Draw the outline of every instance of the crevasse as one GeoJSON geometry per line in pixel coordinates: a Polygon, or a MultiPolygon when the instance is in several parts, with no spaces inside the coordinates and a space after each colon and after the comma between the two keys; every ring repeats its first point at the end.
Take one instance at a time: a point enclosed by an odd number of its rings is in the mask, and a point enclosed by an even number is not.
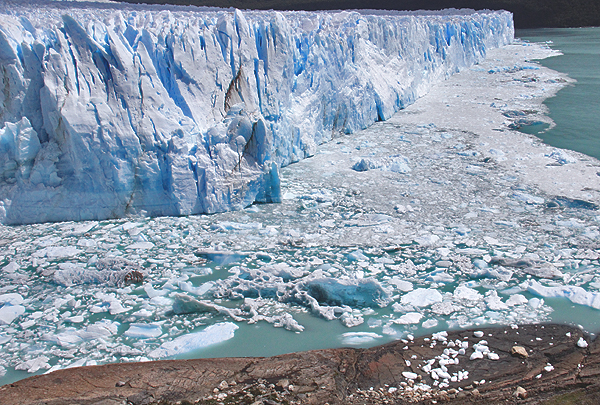
{"type": "Polygon", "coordinates": [[[255,202],[275,202],[280,199],[279,168],[314,154],[317,145],[386,119],[427,92],[431,85],[485,58],[486,49],[511,43],[514,33],[511,13],[450,10],[436,13],[262,12],[174,7],[162,10],[158,7],[85,3],[85,7],[40,1],[25,4],[4,0],[0,18],[0,221],[5,224],[101,219],[141,214],[153,216],[211,213],[240,209],[255,202]]]}

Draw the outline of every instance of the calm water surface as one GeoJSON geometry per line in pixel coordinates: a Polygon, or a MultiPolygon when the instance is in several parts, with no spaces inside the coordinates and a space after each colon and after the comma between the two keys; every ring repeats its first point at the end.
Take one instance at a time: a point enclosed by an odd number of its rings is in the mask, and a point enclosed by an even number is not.
{"type": "Polygon", "coordinates": [[[556,97],[548,99],[545,103],[550,111],[550,117],[555,121],[556,126],[548,131],[536,134],[547,143],[554,146],[578,151],[600,159],[600,27],[585,28],[517,30],[515,36],[532,42],[549,42],[550,47],[561,51],[564,55],[547,59],[540,61],[543,66],[565,73],[578,81],[573,86],[569,86],[560,91],[556,97]]]}

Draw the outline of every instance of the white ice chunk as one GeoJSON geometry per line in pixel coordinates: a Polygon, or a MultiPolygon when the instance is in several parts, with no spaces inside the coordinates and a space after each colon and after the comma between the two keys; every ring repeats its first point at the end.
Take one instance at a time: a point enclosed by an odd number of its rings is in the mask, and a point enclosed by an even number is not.
{"type": "Polygon", "coordinates": [[[24,370],[30,373],[34,373],[41,369],[49,369],[50,365],[48,364],[49,358],[43,355],[20,363],[15,366],[15,370],[24,370]]]}
{"type": "Polygon", "coordinates": [[[133,338],[146,339],[159,337],[163,333],[161,324],[152,323],[150,324],[135,323],[131,323],[129,328],[124,334],[125,336],[133,338]]]}
{"type": "Polygon", "coordinates": [[[529,301],[526,297],[521,294],[512,294],[506,302],[507,305],[511,307],[517,305],[525,304],[529,301]]]}
{"type": "Polygon", "coordinates": [[[157,297],[163,296],[169,293],[169,291],[164,289],[160,290],[156,290],[150,283],[143,285],[143,287],[146,293],[150,299],[157,297]]]}
{"type": "Polygon", "coordinates": [[[208,292],[210,289],[214,287],[214,282],[207,282],[195,288],[191,282],[179,282],[179,287],[182,291],[190,293],[199,296],[201,296],[208,292]]]}
{"type": "Polygon", "coordinates": [[[489,309],[493,311],[504,310],[509,308],[509,305],[503,302],[502,301],[501,297],[498,296],[496,290],[491,290],[493,291],[490,291],[486,294],[485,301],[489,309]]]}
{"type": "Polygon", "coordinates": [[[370,332],[348,332],[343,334],[342,335],[342,343],[346,345],[360,345],[370,343],[377,339],[381,338],[382,336],[378,334],[370,332]]]}
{"type": "Polygon", "coordinates": [[[185,334],[163,344],[158,348],[151,351],[148,355],[152,358],[161,358],[179,355],[195,350],[226,341],[234,337],[234,333],[239,327],[232,322],[225,322],[212,325],[199,332],[185,334]]]}
{"type": "Polygon", "coordinates": [[[66,321],[73,323],[80,323],[84,322],[85,318],[83,316],[79,315],[77,316],[73,316],[65,318],[65,322],[66,321]]]}
{"type": "Polygon", "coordinates": [[[448,301],[442,301],[444,302],[437,303],[432,305],[431,310],[433,313],[441,315],[449,315],[456,311],[460,309],[460,307],[455,305],[448,301]]]}
{"type": "Polygon", "coordinates": [[[434,333],[432,336],[432,340],[443,342],[447,341],[448,333],[445,331],[439,331],[441,332],[434,333]]]}
{"type": "Polygon", "coordinates": [[[401,297],[401,303],[405,305],[411,305],[417,307],[425,307],[437,303],[442,302],[442,296],[440,292],[435,289],[428,288],[430,289],[419,288],[406,294],[401,297]]]}
{"type": "Polygon", "coordinates": [[[119,326],[119,322],[107,320],[106,319],[97,322],[86,327],[85,330],[79,331],[78,334],[82,339],[90,340],[100,338],[108,337],[116,334],[119,326]]]}
{"type": "Polygon", "coordinates": [[[484,298],[478,291],[469,287],[463,285],[456,288],[454,292],[454,297],[460,300],[475,301],[479,301],[484,298]]]}
{"type": "Polygon", "coordinates": [[[426,329],[433,328],[437,326],[438,326],[439,322],[437,319],[429,319],[424,322],[423,322],[421,326],[426,329]]]}
{"type": "Polygon", "coordinates": [[[11,305],[5,304],[0,310],[0,325],[8,325],[12,323],[15,319],[25,313],[25,307],[21,305],[11,305]]]}
{"type": "Polygon", "coordinates": [[[20,266],[15,262],[13,262],[15,261],[11,262],[2,268],[2,271],[6,273],[13,273],[18,270],[20,266]]]}
{"type": "Polygon", "coordinates": [[[37,251],[31,256],[36,257],[45,257],[53,259],[57,259],[70,257],[75,256],[83,252],[82,251],[72,246],[50,246],[52,247],[47,247],[37,251]]]}
{"type": "Polygon", "coordinates": [[[410,380],[415,380],[419,377],[418,376],[416,373],[410,372],[402,372],[403,377],[410,380]]]}
{"type": "Polygon", "coordinates": [[[531,298],[528,302],[528,304],[531,308],[536,309],[540,308],[543,304],[544,301],[540,299],[536,298],[531,298]]]}
{"type": "Polygon", "coordinates": [[[423,316],[422,314],[415,312],[411,312],[401,316],[400,318],[393,320],[394,323],[399,324],[404,324],[406,325],[419,323],[423,316]]]}
{"type": "Polygon", "coordinates": [[[481,359],[485,358],[484,357],[484,353],[479,351],[475,351],[471,354],[470,359],[470,360],[481,359]]]}
{"type": "Polygon", "coordinates": [[[489,352],[488,351],[487,356],[490,360],[499,360],[499,355],[497,353],[491,352],[489,352]]]}
{"type": "Polygon", "coordinates": [[[403,292],[408,292],[413,290],[413,285],[411,282],[401,279],[398,277],[392,277],[388,282],[387,280],[388,284],[392,285],[397,289],[403,292]]]}
{"type": "Polygon", "coordinates": [[[368,261],[369,259],[367,256],[366,257],[362,251],[363,250],[357,250],[348,254],[348,260],[351,261],[368,261]]]}
{"type": "Polygon", "coordinates": [[[150,249],[154,247],[154,244],[151,242],[137,242],[127,246],[127,249],[136,249],[145,250],[150,249]]]}
{"type": "Polygon", "coordinates": [[[582,337],[581,336],[577,343],[577,346],[581,348],[587,348],[588,346],[588,344],[586,340],[582,337]]]}
{"type": "Polygon", "coordinates": [[[22,296],[20,294],[16,293],[8,293],[4,294],[0,294],[0,304],[17,305],[18,305],[22,304],[24,300],[22,296]]]}
{"type": "Polygon", "coordinates": [[[554,298],[566,298],[575,304],[584,305],[597,309],[600,309],[600,293],[588,291],[581,287],[568,285],[548,287],[535,280],[530,280],[528,287],[528,291],[543,297],[554,298]]]}
{"type": "Polygon", "coordinates": [[[415,238],[414,241],[420,245],[424,247],[430,247],[436,245],[439,241],[440,240],[439,236],[431,234],[427,235],[425,235],[415,238]]]}

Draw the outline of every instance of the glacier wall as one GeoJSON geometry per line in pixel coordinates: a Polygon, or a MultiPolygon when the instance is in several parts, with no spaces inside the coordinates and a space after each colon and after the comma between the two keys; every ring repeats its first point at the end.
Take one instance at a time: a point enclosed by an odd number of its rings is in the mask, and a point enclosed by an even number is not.
{"type": "Polygon", "coordinates": [[[428,91],[431,85],[485,58],[486,49],[511,43],[514,33],[512,15],[507,12],[480,12],[451,10],[435,13],[357,13],[260,12],[173,7],[162,10],[156,7],[92,3],[81,5],[39,1],[25,4],[1,0],[0,21],[0,223],[13,224],[68,220],[101,219],[141,214],[153,216],[219,212],[240,209],[255,202],[275,202],[280,199],[279,168],[312,155],[317,145],[387,118],[428,91]]]}

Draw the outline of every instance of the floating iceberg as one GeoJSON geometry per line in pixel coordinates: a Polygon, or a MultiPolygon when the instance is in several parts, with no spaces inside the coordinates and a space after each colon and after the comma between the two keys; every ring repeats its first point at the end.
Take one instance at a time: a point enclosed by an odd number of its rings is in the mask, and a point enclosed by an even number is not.
{"type": "Polygon", "coordinates": [[[131,323],[128,330],[124,332],[124,336],[133,338],[146,339],[159,337],[163,333],[161,325],[155,323],[147,324],[131,323]]]}
{"type": "Polygon", "coordinates": [[[600,309],[600,293],[596,292],[588,291],[581,287],[570,285],[565,285],[548,287],[543,285],[537,281],[533,280],[529,282],[528,289],[530,292],[543,297],[554,298],[556,297],[565,298],[576,304],[588,306],[596,309],[600,309]]]}
{"type": "Polygon", "coordinates": [[[362,279],[348,279],[321,278],[308,281],[305,286],[309,295],[320,303],[328,305],[365,306],[374,307],[384,307],[388,305],[391,300],[388,294],[382,287],[379,282],[372,278],[362,279]]]}
{"type": "MultiPolygon", "coordinates": [[[[255,202],[280,202],[279,168],[314,154],[316,146],[343,133],[352,133],[380,120],[384,120],[428,91],[431,85],[484,59],[487,49],[511,43],[514,31],[510,12],[447,11],[436,13],[396,13],[369,15],[356,12],[288,13],[269,11],[261,12],[103,4],[62,4],[40,0],[25,5],[6,0],[0,13],[0,65],[0,222],[9,224],[114,218],[136,213],[153,216],[219,212],[240,209],[255,202]]],[[[391,169],[406,172],[409,168],[404,164],[391,169]]]]}
{"type": "Polygon", "coordinates": [[[159,358],[168,357],[185,353],[219,343],[233,338],[235,330],[239,327],[231,322],[225,322],[212,325],[201,331],[180,336],[170,341],[164,343],[158,348],[149,353],[150,358],[159,358]]]}

